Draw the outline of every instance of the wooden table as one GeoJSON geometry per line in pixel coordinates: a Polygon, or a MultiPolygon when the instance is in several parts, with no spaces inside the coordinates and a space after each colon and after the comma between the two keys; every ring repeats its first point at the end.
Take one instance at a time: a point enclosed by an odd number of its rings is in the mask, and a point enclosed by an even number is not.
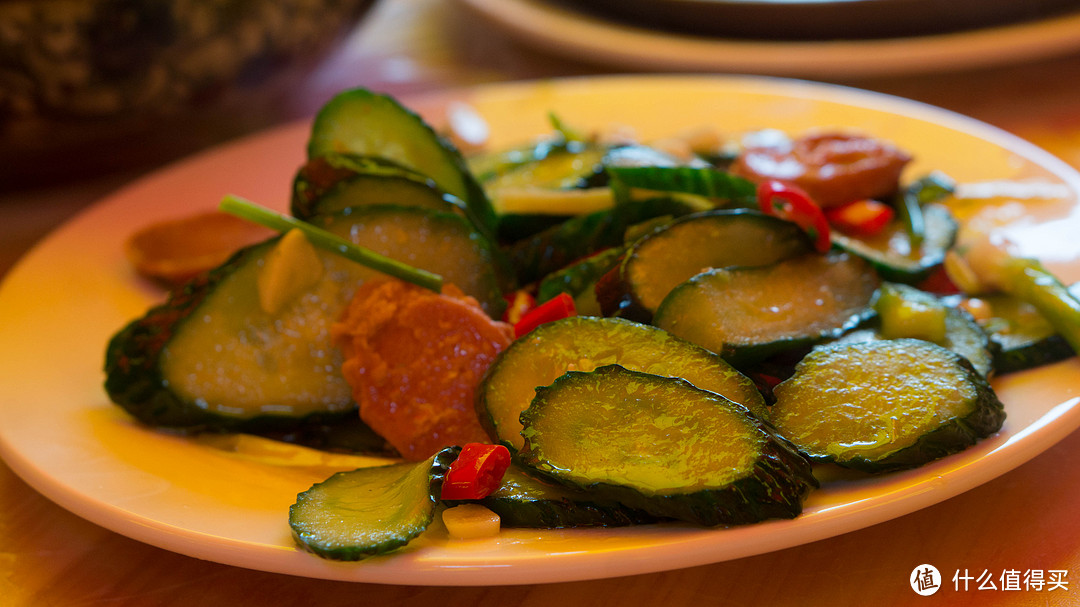
{"type": "MultiPolygon", "coordinates": [[[[1080,603],[1080,433],[1073,434],[1031,461],[993,481],[940,504],[867,529],[773,553],[689,569],[615,579],[544,585],[466,588],[412,587],[332,582],[252,571],[196,560],[136,542],[82,520],[45,499],[0,463],[0,605],[313,605],[362,604],[379,605],[689,605],[905,605],[909,604],[1064,605],[1080,603]],[[948,577],[957,570],[1001,572],[1011,568],[1067,571],[1068,589],[1015,591],[970,590],[920,598],[908,587],[908,575],[920,563],[935,563],[948,577]]],[[[603,66],[569,63],[521,46],[508,36],[467,18],[454,4],[435,0],[384,0],[344,50],[316,75],[305,97],[281,112],[280,121],[308,114],[334,89],[359,83],[399,95],[448,87],[506,80],[606,72],[603,66]]],[[[1026,137],[1080,168],[1080,55],[1027,64],[943,74],[851,80],[847,84],[913,98],[965,113],[1026,137]]],[[[0,193],[0,275],[52,228],[114,188],[154,167],[132,166],[76,183],[0,193]]]]}

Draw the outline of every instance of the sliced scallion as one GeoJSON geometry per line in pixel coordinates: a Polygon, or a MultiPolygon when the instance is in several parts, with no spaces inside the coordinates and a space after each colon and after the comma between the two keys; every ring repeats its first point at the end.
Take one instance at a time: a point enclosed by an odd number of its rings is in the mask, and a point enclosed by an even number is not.
{"type": "Polygon", "coordinates": [[[337,235],[295,218],[268,209],[238,196],[227,195],[218,206],[220,210],[284,233],[292,229],[300,229],[313,245],[335,253],[350,260],[391,276],[440,293],[442,286],[442,277],[438,275],[386,257],[371,250],[357,245],[337,235]]]}

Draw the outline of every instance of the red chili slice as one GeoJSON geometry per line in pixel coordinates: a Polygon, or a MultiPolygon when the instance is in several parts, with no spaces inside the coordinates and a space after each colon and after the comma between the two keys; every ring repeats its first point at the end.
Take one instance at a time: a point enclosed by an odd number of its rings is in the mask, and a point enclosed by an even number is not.
{"type": "Polygon", "coordinates": [[[893,207],[885,203],[872,199],[861,199],[839,206],[825,209],[824,213],[832,226],[843,232],[859,236],[872,236],[878,234],[891,222],[895,215],[893,207]]]}
{"type": "Polygon", "coordinates": [[[522,316],[520,321],[514,324],[515,338],[521,337],[538,326],[545,323],[576,315],[576,309],[573,298],[567,293],[560,294],[527,312],[522,316]]]}
{"type": "Polygon", "coordinates": [[[831,246],[829,223],[823,211],[801,188],[776,180],[768,180],[758,185],[757,192],[757,199],[762,212],[794,222],[814,238],[816,250],[821,253],[827,252],[831,246]],[[781,204],[775,204],[778,199],[781,204]]]}
{"type": "Polygon", "coordinates": [[[441,497],[445,500],[475,500],[484,498],[499,488],[504,474],[509,466],[512,458],[506,446],[480,443],[469,443],[464,445],[458,457],[449,467],[442,488],[441,497]]]}

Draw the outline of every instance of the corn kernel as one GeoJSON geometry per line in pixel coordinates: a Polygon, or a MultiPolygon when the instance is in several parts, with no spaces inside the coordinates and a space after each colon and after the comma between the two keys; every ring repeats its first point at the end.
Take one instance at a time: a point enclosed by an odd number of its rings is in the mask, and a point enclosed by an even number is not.
{"type": "Polygon", "coordinates": [[[463,504],[445,510],[442,515],[442,520],[452,538],[459,539],[473,539],[487,537],[492,537],[498,535],[500,528],[500,519],[499,515],[485,507],[478,504],[463,504]]]}
{"type": "Polygon", "coordinates": [[[294,229],[286,233],[274,247],[267,257],[264,265],[260,270],[257,280],[258,295],[261,309],[273,317],[284,310],[288,304],[317,284],[321,278],[324,271],[320,258],[314,247],[300,230],[294,229]]]}

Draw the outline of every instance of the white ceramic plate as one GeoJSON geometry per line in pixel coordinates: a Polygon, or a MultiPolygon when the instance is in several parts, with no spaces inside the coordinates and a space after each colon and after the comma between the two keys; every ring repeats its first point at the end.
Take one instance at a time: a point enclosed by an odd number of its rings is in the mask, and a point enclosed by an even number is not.
{"type": "Polygon", "coordinates": [[[1080,13],[1012,25],[963,31],[949,34],[873,40],[795,41],[764,41],[687,35],[620,23],[547,0],[457,0],[462,5],[492,25],[512,33],[518,41],[566,58],[616,67],[648,71],[719,72],[826,78],[895,75],[936,72],[1017,63],[1054,56],[1080,48],[1080,13]]]}
{"type": "MultiPolygon", "coordinates": [[[[994,382],[1010,415],[1002,432],[969,450],[914,471],[869,479],[828,482],[811,496],[801,517],[724,530],[662,525],[598,530],[506,530],[497,538],[456,543],[437,526],[398,554],[357,563],[332,563],[298,550],[291,540],[286,513],[296,494],[338,469],[355,465],[349,458],[298,459],[271,452],[260,458],[246,457],[137,426],[107,400],[102,388],[102,359],[107,339],[128,320],[140,315],[162,295],[135,277],[122,256],[122,242],[134,229],[150,221],[214,207],[224,193],[234,193],[284,210],[291,177],[302,158],[308,125],[296,124],[225,146],[170,167],[108,197],[49,236],[11,272],[0,291],[0,354],[4,368],[0,396],[0,454],[19,475],[51,500],[94,523],[164,549],[231,565],[310,577],[403,584],[463,585],[550,582],[636,574],[732,559],[798,545],[865,527],[934,504],[985,482],[1021,464],[1080,426],[1076,359],[994,382]]],[[[600,128],[616,123],[634,125],[645,139],[709,123],[734,132],[769,126],[796,132],[815,126],[846,126],[888,138],[916,154],[913,175],[939,168],[964,181],[1041,178],[1068,188],[1065,200],[1030,203],[1032,222],[1019,222],[1016,232],[1036,249],[1066,281],[1080,280],[1080,252],[1068,233],[1077,234],[1076,192],[1080,192],[1080,175],[1043,151],[984,124],[917,103],[847,89],[789,81],[751,78],[626,77],[542,82],[485,87],[411,100],[410,104],[438,124],[450,102],[467,101],[490,122],[495,146],[517,143],[547,131],[547,111],[556,111],[568,124],[600,128]]]]}

